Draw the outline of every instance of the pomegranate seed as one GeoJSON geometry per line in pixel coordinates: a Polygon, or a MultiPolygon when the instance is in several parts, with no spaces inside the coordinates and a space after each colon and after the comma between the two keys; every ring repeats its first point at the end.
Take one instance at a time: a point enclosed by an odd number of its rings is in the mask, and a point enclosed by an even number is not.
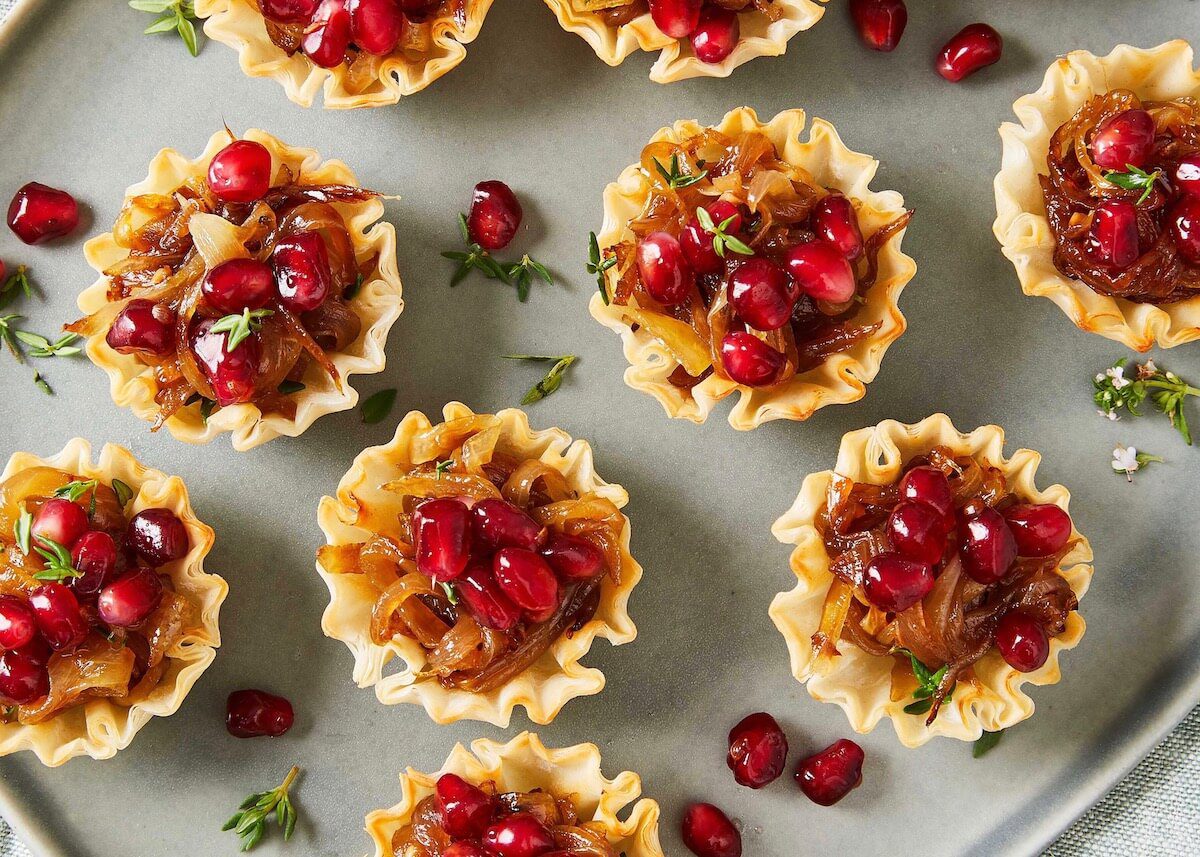
{"type": "Polygon", "coordinates": [[[832,806],[862,783],[862,767],[865,755],[861,747],[849,739],[840,739],[825,749],[801,761],[795,774],[795,779],[806,796],[815,803],[824,806],[832,806]]]}
{"type": "Polygon", "coordinates": [[[312,18],[321,0],[258,0],[259,9],[264,16],[278,23],[308,23],[312,18]]]}
{"type": "Polygon", "coordinates": [[[1181,159],[1177,166],[1173,177],[1176,188],[1182,192],[1191,196],[1200,196],[1200,154],[1194,154],[1181,159]]]}
{"type": "Polygon", "coordinates": [[[813,299],[838,304],[845,303],[853,298],[856,290],[856,281],[853,269],[839,245],[829,241],[819,240],[794,246],[787,255],[788,270],[799,288],[813,299]]]}
{"type": "Polygon", "coordinates": [[[38,587],[29,594],[29,604],[35,616],[39,631],[47,643],[56,651],[69,650],[79,645],[87,636],[88,624],[73,593],[64,584],[51,582],[38,587]]]}
{"type": "Polygon", "coordinates": [[[412,523],[416,546],[416,562],[418,570],[430,577],[436,582],[450,581],[462,574],[470,558],[471,530],[470,514],[465,504],[455,498],[438,498],[423,502],[414,510],[412,523]]]}
{"type": "Polygon", "coordinates": [[[750,333],[742,331],[736,331],[726,335],[722,340],[721,351],[722,364],[729,377],[737,383],[753,387],[766,386],[774,382],[785,362],[785,356],[750,333]]]}
{"type": "Polygon", "coordinates": [[[572,580],[587,580],[602,572],[606,562],[603,552],[591,542],[581,537],[555,532],[551,532],[541,552],[553,568],[560,576],[572,580]]]}
{"type": "Polygon", "coordinates": [[[1171,210],[1168,216],[1176,246],[1181,256],[1193,265],[1200,265],[1200,196],[1187,196],[1180,199],[1171,210]]]}
{"type": "Polygon", "coordinates": [[[966,519],[960,529],[960,548],[964,569],[978,583],[990,584],[1000,580],[1008,571],[1017,555],[1016,539],[1001,515],[990,507],[985,507],[981,512],[966,519]]]}
{"type": "Polygon", "coordinates": [[[947,532],[943,515],[930,506],[913,501],[902,501],[894,507],[887,521],[886,531],[892,546],[896,552],[906,559],[935,567],[941,560],[945,550],[947,532]]]}
{"type": "Polygon", "coordinates": [[[941,514],[946,531],[949,532],[955,525],[955,504],[953,494],[945,474],[936,467],[925,465],[912,468],[905,473],[900,482],[899,489],[900,497],[932,507],[941,514]]]}
{"type": "Polygon", "coordinates": [[[698,857],[741,857],[742,845],[740,833],[726,815],[716,806],[706,803],[695,803],[688,807],[683,817],[681,828],[681,834],[685,845],[698,857]]]}
{"type": "Polygon", "coordinates": [[[710,64],[718,63],[727,58],[738,44],[740,37],[739,19],[737,13],[718,7],[707,7],[701,15],[700,22],[690,37],[694,55],[702,62],[710,64]]]}
{"type": "Polygon", "coordinates": [[[351,19],[346,7],[348,0],[322,0],[311,20],[311,24],[301,42],[302,49],[312,62],[323,68],[335,68],[344,61],[351,41],[351,19]]]}
{"type": "Polygon", "coordinates": [[[0,284],[6,283],[7,278],[7,268],[3,260],[4,259],[0,259],[0,284]]]}
{"type": "Polygon", "coordinates": [[[304,232],[279,240],[272,253],[271,262],[281,303],[290,310],[297,313],[307,312],[319,307],[333,290],[333,277],[324,239],[316,232],[304,232]]]}
{"type": "Polygon", "coordinates": [[[867,598],[873,605],[886,612],[897,613],[904,611],[921,600],[933,587],[935,579],[930,565],[905,558],[896,553],[886,552],[872,558],[865,571],[862,584],[867,598]]]}
{"type": "Polygon", "coordinates": [[[1155,122],[1147,111],[1140,109],[1129,109],[1116,114],[1105,121],[1096,131],[1089,145],[1090,154],[1095,164],[1102,169],[1124,172],[1131,166],[1140,168],[1146,163],[1154,143],[1155,133],[1155,122]]]}
{"type": "Polygon", "coordinates": [[[190,347],[202,371],[213,388],[216,403],[222,407],[251,400],[256,392],[256,382],[259,376],[260,348],[258,335],[252,334],[242,342],[232,351],[228,351],[226,333],[210,331],[216,320],[206,317],[193,327],[190,336],[190,347]]]}
{"type": "Polygon", "coordinates": [[[1067,544],[1072,530],[1072,522],[1067,512],[1053,504],[1019,504],[1010,507],[1004,511],[1003,516],[1015,540],[1018,556],[1035,557],[1052,556],[1067,544]]]}
{"type": "Polygon", "coordinates": [[[294,722],[294,713],[292,705],[286,698],[256,689],[243,689],[230,693],[227,699],[226,714],[226,728],[231,735],[238,738],[267,737],[279,737],[289,731],[294,722]]]}
{"type": "Polygon", "coordinates": [[[795,297],[790,279],[782,267],[764,258],[755,257],[744,260],[730,275],[728,287],[730,301],[735,311],[749,326],[762,331],[775,330],[788,323],[795,305],[795,297]]]}
{"type": "Polygon", "coordinates": [[[996,63],[1001,57],[1003,45],[1001,36],[995,29],[984,23],[974,23],[965,27],[949,40],[938,55],[936,66],[938,73],[948,81],[957,82],[987,66],[996,63]]]}
{"type": "MultiPolygon", "coordinates": [[[[686,259],[693,271],[700,273],[714,273],[724,268],[725,260],[715,251],[713,234],[704,228],[697,217],[692,217],[682,232],[679,239],[686,259]]],[[[730,221],[723,231],[728,235],[735,235],[742,227],[743,218],[737,206],[725,200],[717,200],[703,207],[709,214],[714,224],[718,225],[730,221]]]]}
{"type": "Polygon", "coordinates": [[[170,510],[165,508],[148,508],[137,513],[128,523],[125,542],[145,563],[156,567],[183,558],[188,552],[190,544],[185,524],[170,510]]]}
{"type": "Polygon", "coordinates": [[[829,194],[819,202],[812,216],[813,228],[818,237],[835,245],[846,259],[852,261],[861,256],[864,246],[864,241],[856,212],[852,204],[846,197],[839,194],[829,194]]]}
{"type": "Polygon", "coordinates": [[[1127,200],[1113,199],[1105,202],[1096,208],[1088,239],[1087,250],[1098,261],[1117,269],[1127,268],[1139,258],[1140,251],[1137,221],[1137,211],[1135,205],[1127,200]]]}
{"type": "Polygon", "coordinates": [[[41,666],[47,666],[54,652],[43,636],[39,633],[26,645],[16,648],[13,652],[41,666]]]}
{"type": "Polygon", "coordinates": [[[471,510],[472,535],[475,543],[494,550],[501,547],[514,547],[535,550],[546,539],[546,530],[526,513],[507,501],[496,498],[488,498],[476,503],[471,510]]]}
{"type": "Polygon", "coordinates": [[[22,705],[30,703],[47,695],[49,691],[49,677],[46,665],[38,663],[14,651],[7,651],[0,655],[0,697],[8,704],[22,705]]]}
{"type": "Polygon", "coordinates": [[[483,843],[499,857],[541,857],[556,848],[554,837],[546,827],[531,814],[524,812],[518,812],[491,825],[484,834],[483,843]]]}
{"type": "Polygon", "coordinates": [[[849,9],[855,25],[863,42],[873,50],[889,52],[896,48],[906,27],[908,15],[904,0],[850,0],[849,9]]]}
{"type": "Polygon", "coordinates": [[[8,209],[7,220],[8,226],[21,241],[29,245],[39,244],[66,236],[76,229],[79,221],[78,204],[70,193],[36,182],[30,182],[20,188],[14,196],[8,209]]]}
{"type": "Polygon", "coordinates": [[[395,0],[349,0],[347,7],[351,24],[351,37],[354,44],[371,54],[378,56],[390,55],[396,48],[403,34],[406,20],[395,0]]]}
{"type": "Polygon", "coordinates": [[[250,258],[228,260],[218,265],[207,274],[201,285],[202,292],[209,305],[223,313],[240,313],[245,309],[257,310],[265,307],[275,293],[275,281],[271,268],[266,263],[250,258]]]}
{"type": "Polygon", "coordinates": [[[118,561],[117,545],[111,535],[102,531],[89,531],[80,537],[74,544],[71,554],[73,567],[80,572],[81,576],[69,579],[67,583],[77,596],[92,597],[99,593],[102,588],[108,584],[116,572],[118,561]]]}
{"type": "Polygon", "coordinates": [[[506,630],[514,626],[520,618],[520,609],[512,603],[499,587],[488,567],[477,563],[466,570],[456,582],[457,592],[478,622],[496,630],[506,630]]]}
{"type": "Polygon", "coordinates": [[[1042,625],[1029,615],[1019,610],[1013,610],[1004,615],[996,630],[996,645],[1005,661],[1015,669],[1021,672],[1032,672],[1044,665],[1049,655],[1049,639],[1042,625]]]}
{"type": "Polygon", "coordinates": [[[0,648],[11,650],[20,648],[28,644],[37,633],[36,619],[33,612],[24,600],[11,595],[2,595],[0,599],[0,648]]]}
{"type": "Polygon", "coordinates": [[[496,180],[478,182],[473,191],[472,202],[468,216],[468,233],[472,241],[489,250],[503,249],[512,241],[523,219],[523,210],[513,191],[503,182],[496,180]]]}
{"type": "Polygon", "coordinates": [[[485,792],[453,773],[445,773],[436,782],[436,798],[444,830],[452,839],[474,839],[483,836],[491,821],[494,809],[492,798],[485,792]]]}
{"type": "Polygon", "coordinates": [[[144,299],[133,299],[115,316],[105,337],[109,347],[121,353],[144,353],[155,356],[165,356],[174,352],[174,336],[175,314],[169,307],[144,299]]]}
{"type": "Polygon", "coordinates": [[[545,559],[532,551],[519,548],[505,547],[496,552],[493,558],[493,575],[502,592],[534,622],[543,622],[553,614],[559,603],[559,589],[557,580],[545,559]]]}
{"type": "Polygon", "coordinates": [[[636,255],[638,268],[641,280],[651,297],[663,304],[672,305],[682,303],[689,295],[692,282],[680,242],[668,232],[653,232],[638,243],[636,255]]]}
{"type": "MultiPolygon", "coordinates": [[[[443,857],[495,857],[492,853],[488,851],[481,845],[467,841],[459,841],[453,843],[445,850],[441,852],[443,857]]],[[[557,851],[546,854],[544,857],[571,857],[570,853],[557,851]]]]}
{"type": "Polygon", "coordinates": [[[101,620],[110,626],[119,627],[130,627],[138,625],[157,609],[162,600],[163,592],[162,580],[154,570],[143,567],[129,572],[104,588],[97,599],[97,612],[101,620]]]}
{"type": "Polygon", "coordinates": [[[655,25],[667,36],[677,39],[687,38],[697,29],[700,19],[703,0],[650,0],[649,5],[651,17],[655,25]]]}
{"type": "Polygon", "coordinates": [[[62,498],[52,498],[44,503],[34,515],[30,531],[35,541],[39,541],[44,544],[55,543],[69,549],[87,531],[89,524],[87,513],[82,506],[62,498]]]}
{"type": "Polygon", "coordinates": [[[729,746],[727,764],[734,774],[735,780],[741,785],[756,789],[760,789],[777,779],[783,772],[788,751],[788,744],[786,736],[775,719],[770,714],[759,712],[748,716],[733,727],[729,734],[729,746]]]}
{"type": "Polygon", "coordinates": [[[272,160],[270,152],[260,143],[249,140],[235,140],[217,153],[209,164],[207,179],[209,187],[218,198],[225,202],[242,203],[252,202],[264,196],[269,191],[272,172],[272,160]]]}

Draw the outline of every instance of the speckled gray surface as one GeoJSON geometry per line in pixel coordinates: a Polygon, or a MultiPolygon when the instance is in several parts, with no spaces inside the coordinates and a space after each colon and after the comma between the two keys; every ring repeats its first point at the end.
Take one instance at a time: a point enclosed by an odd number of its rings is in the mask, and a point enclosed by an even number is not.
{"type": "MultiPolygon", "coordinates": [[[[394,416],[459,397],[481,410],[512,404],[533,378],[495,359],[505,351],[571,347],[584,359],[556,397],[530,409],[535,425],[557,424],[597,445],[600,473],[630,488],[635,551],[648,570],[631,603],[642,636],[624,649],[596,648],[588,659],[610,677],[602,696],[574,702],[542,734],[550,743],[598,742],[610,772],[632,766],[664,808],[664,845],[676,856],[675,820],[682,801],[700,796],[726,806],[746,826],[747,854],[1031,854],[1153,746],[1169,721],[1195,702],[1200,603],[1194,568],[1200,535],[1173,517],[1190,508],[1200,460],[1160,421],[1105,423],[1088,406],[1089,375],[1122,353],[1116,345],[1076,332],[1049,302],[1023,297],[990,235],[999,125],[1016,96],[1035,87],[1052,56],[1076,46],[1106,52],[1116,39],[1147,45],[1198,31],[1200,4],[1175,0],[997,4],[976,0],[916,3],[902,48],[889,58],[862,51],[837,7],[781,59],[756,61],[727,80],[650,85],[644,56],[607,70],[535,0],[499,3],[461,69],[396,108],[352,114],[299,110],[272,83],[242,78],[231,51],[213,43],[192,61],[175,38],[138,36],[146,21],[118,0],[56,1],[32,16],[13,46],[0,47],[0,197],[30,176],[73,188],[105,225],[152,153],[166,144],[194,153],[223,119],[236,128],[256,125],[349,162],[368,185],[404,194],[388,213],[399,228],[407,310],[391,336],[388,370],[359,389],[401,388],[394,416]],[[1063,481],[1075,492],[1075,516],[1097,545],[1097,579],[1083,606],[1090,628],[1057,687],[1033,691],[1039,712],[981,762],[955,742],[903,751],[885,726],[862,739],[869,758],[865,787],[833,811],[807,806],[785,782],[756,794],[735,788],[721,763],[723,728],[747,710],[766,706],[788,725],[795,748],[814,747],[848,731],[839,710],[813,702],[788,676],[783,645],[764,614],[772,593],[789,584],[785,551],[767,533],[807,472],[831,465],[842,432],[889,417],[914,420],[940,408],[964,427],[999,421],[1012,441],[1044,452],[1043,481],[1063,481]],[[704,428],[665,421],[656,404],[622,387],[619,343],[585,315],[589,281],[578,274],[582,239],[599,220],[599,192],[658,126],[682,115],[708,121],[745,102],[767,114],[795,105],[835,122],[849,144],[883,159],[876,186],[898,188],[919,213],[905,245],[921,268],[902,305],[911,323],[861,404],[823,411],[806,425],[778,424],[737,436],[718,415],[704,428]],[[482,177],[507,178],[530,203],[528,248],[556,268],[568,286],[538,290],[524,308],[490,284],[473,281],[450,293],[439,251],[454,242],[453,213],[482,177]],[[1007,36],[1005,63],[956,88],[928,71],[928,55],[950,31],[982,17],[1007,36]],[[1118,439],[1168,456],[1130,486],[1106,472],[1108,452],[1118,439]],[[540,49],[513,56],[522,39],[540,49]]],[[[363,427],[352,414],[326,417],[303,437],[237,456],[223,443],[184,449],[111,405],[100,373],[84,362],[46,367],[59,395],[45,401],[11,363],[1,362],[3,447],[52,452],[73,434],[128,444],[143,460],[186,477],[199,511],[221,534],[209,566],[231,580],[222,652],[178,716],[146,726],[132,747],[105,764],[82,759],[50,772],[23,755],[0,761],[0,781],[44,854],[234,854],[235,840],[216,829],[243,793],[270,785],[294,759],[309,770],[296,798],[308,817],[289,853],[342,855],[363,852],[362,813],[395,798],[395,772],[407,764],[435,768],[455,741],[513,733],[473,723],[436,728],[416,709],[387,710],[350,682],[347,652],[318,633],[325,592],[311,568],[315,504],[362,446],[386,439],[390,426],[363,427]],[[298,728],[280,742],[235,742],[219,725],[223,695],[243,684],[263,684],[294,698],[298,728]]],[[[1194,854],[1200,835],[1200,717],[1196,713],[1047,851],[1054,855],[1194,854]]],[[[46,295],[28,314],[44,328],[72,316],[74,294],[91,278],[73,240],[64,247],[24,249],[3,233],[0,257],[29,263],[46,295]]],[[[1200,375],[1195,348],[1155,356],[1184,375],[1200,375]]],[[[23,853],[15,839],[0,835],[0,855],[23,853]]]]}

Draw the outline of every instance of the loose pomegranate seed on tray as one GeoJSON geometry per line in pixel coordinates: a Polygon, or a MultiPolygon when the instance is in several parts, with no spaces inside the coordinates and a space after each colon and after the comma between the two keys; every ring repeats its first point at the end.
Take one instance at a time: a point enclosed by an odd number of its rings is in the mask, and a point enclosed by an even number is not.
{"type": "Polygon", "coordinates": [[[999,61],[1003,51],[1003,40],[999,33],[989,25],[982,23],[975,23],[965,27],[948,41],[937,56],[936,65],[937,72],[948,81],[958,82],[982,69],[999,61]]]}
{"type": "Polygon", "coordinates": [[[755,789],[760,789],[777,779],[783,772],[788,752],[788,741],[782,729],[772,716],[764,712],[749,715],[733,727],[729,734],[729,748],[727,762],[738,784],[755,789]]]}
{"type": "Polygon", "coordinates": [[[283,697],[257,689],[243,689],[230,693],[226,702],[226,729],[234,737],[242,738],[263,737],[279,737],[285,734],[292,728],[294,721],[294,711],[290,701],[283,697]]]}
{"type": "Polygon", "coordinates": [[[862,40],[868,47],[878,51],[889,52],[895,49],[900,41],[908,20],[908,13],[904,0],[849,0],[848,7],[851,16],[862,40]]]}
{"type": "Polygon", "coordinates": [[[40,244],[67,236],[75,230],[79,222],[79,210],[77,202],[70,193],[38,182],[29,182],[17,191],[9,205],[7,216],[7,224],[14,234],[26,244],[40,244]]]}
{"type": "Polygon", "coordinates": [[[838,802],[862,783],[862,770],[865,754],[859,745],[847,739],[840,739],[825,749],[802,760],[796,770],[795,779],[803,793],[813,802],[823,806],[830,806],[838,802]]]}

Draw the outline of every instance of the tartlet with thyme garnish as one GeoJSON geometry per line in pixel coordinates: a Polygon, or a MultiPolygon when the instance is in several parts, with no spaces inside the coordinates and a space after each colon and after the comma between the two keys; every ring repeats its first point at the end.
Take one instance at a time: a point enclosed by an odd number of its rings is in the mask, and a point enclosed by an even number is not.
{"type": "Polygon", "coordinates": [[[331,602],[323,618],[324,633],[347,644],[355,656],[354,679],[362,687],[372,686],[385,704],[420,703],[437,723],[472,718],[506,726],[515,706],[524,706],[533,722],[549,723],[570,698],[601,692],[605,676],[578,663],[598,635],[617,645],[632,641],[637,632],[625,609],[642,569],[629,553],[629,522],[620,510],[629,498],[620,486],[606,483],[595,474],[590,446],[556,429],[531,431],[525,413],[511,408],[495,415],[477,414],[455,402],[444,408],[444,422],[434,425],[419,411],[406,415],[390,444],[362,451],[338,487],[337,497],[323,497],[317,517],[328,543],[318,551],[317,569],[330,589],[331,602]],[[384,672],[396,657],[406,666],[384,672]]]}
{"type": "Polygon", "coordinates": [[[151,161],[148,179],[129,189],[113,231],[88,241],[84,254],[102,277],[79,296],[79,307],[88,316],[67,328],[90,338],[86,354],[109,374],[113,401],[188,443],[204,443],[229,430],[235,450],[246,450],[281,435],[298,436],[321,415],[354,407],[358,397],[348,377],[382,371],[387,333],[403,308],[393,226],[380,220],[384,207],[377,193],[359,187],[352,172],[339,161],[322,161],[316,151],[288,146],[263,131],[252,130],[239,140],[226,130],[213,135],[201,157],[190,161],[174,150],[164,149],[151,161]]]}
{"type": "Polygon", "coordinates": [[[1013,107],[1021,124],[1005,123],[1000,129],[1004,150],[1002,168],[995,181],[998,215],[993,230],[1017,270],[1024,293],[1049,297],[1082,329],[1115,339],[1141,352],[1157,343],[1165,348],[1200,339],[1200,73],[1193,66],[1193,50],[1187,43],[1177,39],[1146,51],[1121,44],[1104,58],[1076,50],[1051,65],[1039,90],[1018,100],[1013,107]]]}
{"type": "Polygon", "coordinates": [[[656,397],[670,416],[703,422],[721,398],[741,393],[728,421],[737,429],[751,429],[771,419],[807,419],[818,407],[860,400],[878,371],[884,352],[907,327],[896,301],[917,267],[899,248],[910,216],[898,192],[869,190],[878,162],[846,148],[831,125],[815,119],[806,142],[801,140],[806,114],[789,109],[763,124],[750,108],[739,108],[711,129],[686,120],[659,131],[635,163],[604,191],[604,228],[592,243],[589,270],[597,273],[599,288],[589,307],[594,318],[621,335],[629,363],[626,384],[656,397]]]}
{"type": "Polygon", "coordinates": [[[790,558],[798,586],[775,597],[769,613],[788,644],[793,672],[815,699],[841,705],[855,730],[868,732],[884,717],[890,718],[903,745],[916,747],[938,734],[971,741],[1031,717],[1034,703],[1022,690],[1022,684],[1048,685],[1059,681],[1058,653],[1079,644],[1086,626],[1076,610],[1092,576],[1090,547],[1067,513],[1069,493],[1059,484],[1040,491],[1033,480],[1041,456],[1024,448],[1005,458],[1003,430],[989,425],[963,435],[940,413],[912,426],[890,420],[843,436],[835,469],[807,476],[793,507],[772,526],[776,539],[796,546],[790,558]]]}
{"type": "Polygon", "coordinates": [[[57,766],[80,754],[103,760],[127,746],[151,717],[172,715],[213,659],[220,642],[217,616],[228,589],[221,577],[203,571],[203,561],[213,544],[213,531],[194,516],[182,480],[142,466],[125,448],[107,444],[93,465],[89,443],[75,438],[58,455],[45,459],[21,451],[11,456],[0,478],[0,692],[0,756],[29,748],[47,766],[57,766]]]}
{"type": "Polygon", "coordinates": [[[658,835],[659,807],[655,801],[640,797],[642,784],[637,774],[626,770],[610,781],[602,775],[600,750],[592,743],[548,750],[534,733],[524,732],[502,745],[483,738],[472,743],[470,751],[458,743],[439,773],[427,774],[410,768],[400,775],[402,799],[391,808],[369,813],[365,826],[375,845],[374,857],[430,857],[454,854],[468,855],[493,853],[480,847],[499,842],[507,854],[551,854],[560,857],[663,857],[658,835]]]}

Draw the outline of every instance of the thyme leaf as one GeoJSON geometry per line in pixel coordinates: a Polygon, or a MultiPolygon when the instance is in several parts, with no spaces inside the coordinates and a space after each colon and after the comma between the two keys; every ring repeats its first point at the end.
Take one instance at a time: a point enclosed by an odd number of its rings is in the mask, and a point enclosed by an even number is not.
{"type": "Polygon", "coordinates": [[[993,732],[984,731],[980,738],[974,742],[972,753],[973,758],[979,759],[994,748],[1000,741],[1003,735],[1004,730],[998,730],[993,732]]]}
{"type": "Polygon", "coordinates": [[[389,388],[377,392],[363,401],[361,408],[362,422],[366,424],[374,424],[383,420],[390,412],[394,404],[398,391],[394,388],[389,388]]]}
{"type": "Polygon", "coordinates": [[[545,266],[525,254],[519,262],[508,267],[506,273],[509,281],[516,286],[519,302],[525,302],[528,298],[530,286],[535,275],[544,281],[549,285],[553,285],[553,280],[551,274],[545,266]]]}
{"type": "Polygon", "coordinates": [[[464,243],[467,247],[467,252],[457,251],[447,251],[440,253],[443,257],[460,263],[451,278],[450,287],[456,286],[472,271],[477,271],[489,279],[495,279],[507,284],[511,283],[507,269],[478,244],[471,241],[466,216],[460,213],[459,218],[460,232],[464,243]]]}
{"type": "Polygon", "coordinates": [[[608,293],[605,272],[616,264],[617,260],[615,255],[602,255],[596,234],[592,231],[589,235],[589,261],[586,266],[587,272],[596,276],[599,292],[605,305],[610,305],[610,300],[608,293]]]}
{"type": "Polygon", "coordinates": [[[1188,396],[1200,396],[1200,390],[1171,371],[1159,369],[1153,360],[1133,365],[1134,377],[1126,377],[1129,363],[1126,357],[1118,360],[1105,372],[1097,374],[1093,380],[1093,400],[1101,414],[1113,420],[1119,419],[1119,411],[1126,410],[1133,416],[1140,416],[1139,409],[1148,397],[1157,409],[1166,415],[1188,445],[1193,443],[1184,408],[1188,396]]]}
{"type": "Polygon", "coordinates": [[[198,56],[197,34],[193,23],[197,18],[193,0],[130,0],[128,5],[135,10],[160,16],[144,30],[144,34],[159,34],[173,31],[177,33],[193,57],[198,56]]]}
{"type": "Polygon", "coordinates": [[[719,257],[725,258],[726,248],[741,255],[754,255],[754,250],[735,236],[727,234],[726,231],[740,215],[734,214],[719,223],[715,223],[710,213],[701,205],[696,210],[695,214],[702,228],[707,232],[713,235],[713,248],[719,257]]]}
{"type": "Polygon", "coordinates": [[[1135,204],[1140,205],[1146,201],[1153,191],[1155,184],[1163,175],[1162,169],[1156,170],[1151,174],[1131,164],[1126,164],[1128,172],[1111,171],[1104,173],[1103,177],[1106,182],[1127,190],[1144,190],[1135,204]]]}
{"type": "Polygon", "coordinates": [[[697,173],[683,173],[680,169],[680,159],[678,153],[673,153],[669,168],[664,166],[657,158],[652,159],[656,170],[671,189],[680,189],[688,187],[702,181],[707,175],[707,170],[702,170],[697,173]]]}
{"type": "Polygon", "coordinates": [[[221,318],[209,328],[211,332],[226,332],[226,350],[232,352],[253,333],[259,331],[262,326],[262,319],[274,314],[274,310],[264,309],[250,310],[247,306],[241,314],[234,313],[221,318]]]}
{"type": "Polygon", "coordinates": [[[133,490],[128,484],[119,479],[113,479],[111,485],[120,506],[123,510],[133,496],[133,490]]]}
{"type": "Polygon", "coordinates": [[[520,404],[531,404],[541,400],[552,394],[559,389],[566,371],[578,360],[577,355],[538,355],[516,354],[514,355],[503,355],[504,359],[540,362],[549,362],[553,361],[553,365],[543,378],[531,387],[522,399],[520,404]]]}
{"type": "Polygon", "coordinates": [[[268,829],[267,823],[272,812],[286,842],[292,837],[299,816],[290,798],[289,791],[300,771],[299,766],[293,766],[279,786],[272,790],[251,794],[239,806],[239,810],[221,827],[223,831],[233,830],[241,841],[241,852],[250,851],[263,839],[268,829]]]}
{"type": "Polygon", "coordinates": [[[68,578],[78,578],[83,574],[73,567],[70,550],[65,546],[49,538],[42,536],[34,536],[33,550],[45,560],[45,568],[33,575],[35,579],[59,582],[68,578]]]}

